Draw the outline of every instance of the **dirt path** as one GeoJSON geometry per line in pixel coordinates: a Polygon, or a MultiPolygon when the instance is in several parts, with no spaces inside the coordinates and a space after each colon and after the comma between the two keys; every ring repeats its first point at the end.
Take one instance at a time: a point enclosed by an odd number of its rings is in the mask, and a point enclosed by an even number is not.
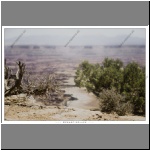
{"type": "Polygon", "coordinates": [[[63,89],[65,90],[67,94],[72,94],[72,95],[74,99],[75,100],[68,101],[67,104],[68,107],[78,108],[85,109],[89,109],[87,110],[94,109],[98,109],[99,103],[98,99],[91,93],[89,93],[83,88],[76,87],[74,81],[74,77],[70,77],[69,80],[66,81],[69,82],[64,85],[68,85],[70,86],[63,89]]]}

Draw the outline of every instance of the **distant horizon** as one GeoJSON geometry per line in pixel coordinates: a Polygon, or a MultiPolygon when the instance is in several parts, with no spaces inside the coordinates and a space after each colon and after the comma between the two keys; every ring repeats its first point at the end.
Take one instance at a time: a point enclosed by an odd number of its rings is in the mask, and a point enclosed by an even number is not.
{"type": "MultiPolygon", "coordinates": [[[[66,47],[64,45],[58,45],[44,44],[39,45],[35,44],[17,44],[12,47],[23,46],[52,46],[59,47],[57,46],[62,47],[66,47]]],[[[68,45],[67,47],[81,47],[90,46],[94,47],[99,46],[103,47],[104,46],[119,46],[119,44],[117,45],[109,44],[111,45],[68,45]]],[[[146,44],[138,44],[140,45],[136,44],[129,44],[127,45],[122,45],[121,47],[135,46],[146,46],[146,44]]],[[[11,45],[7,44],[4,46],[11,47],[11,45]]]]}
{"type": "Polygon", "coordinates": [[[122,28],[110,29],[112,28],[104,29],[100,29],[102,28],[96,29],[84,29],[80,28],[74,29],[60,29],[62,28],[56,29],[39,29],[21,28],[23,29],[15,28],[5,28],[4,33],[4,43],[7,45],[13,45],[15,42],[15,45],[44,45],[64,45],[70,46],[79,45],[119,45],[123,42],[123,45],[141,45],[145,44],[146,40],[146,30],[141,28],[122,28]]]}

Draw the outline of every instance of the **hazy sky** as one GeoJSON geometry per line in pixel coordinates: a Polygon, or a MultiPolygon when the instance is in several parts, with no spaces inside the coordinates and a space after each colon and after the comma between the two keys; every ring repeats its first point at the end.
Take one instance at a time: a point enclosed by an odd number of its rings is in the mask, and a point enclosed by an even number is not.
{"type": "Polygon", "coordinates": [[[81,29],[77,28],[71,29],[34,29],[26,28],[28,29],[23,28],[17,29],[9,28],[5,28],[4,33],[5,44],[13,44],[14,42],[24,30],[26,31],[23,35],[16,43],[16,45],[25,44],[32,44],[45,45],[43,44],[50,45],[65,45],[65,44],[70,41],[70,45],[108,45],[115,44],[113,45],[119,44],[134,30],[133,34],[131,36],[126,42],[125,44],[144,44],[146,39],[145,35],[146,33],[145,29],[118,29],[81,29]],[[70,40],[77,32],[78,31],[79,31],[77,35],[71,41],[70,40]]]}

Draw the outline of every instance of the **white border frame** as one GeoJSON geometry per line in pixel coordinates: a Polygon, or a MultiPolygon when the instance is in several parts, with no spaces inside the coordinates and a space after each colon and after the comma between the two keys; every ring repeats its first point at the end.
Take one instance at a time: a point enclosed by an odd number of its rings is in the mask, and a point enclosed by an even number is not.
{"type": "MultiPolygon", "coordinates": [[[[64,29],[84,29],[89,28],[94,29],[103,28],[107,29],[112,28],[127,28],[125,29],[132,28],[142,28],[146,29],[146,65],[145,63],[146,69],[146,120],[144,121],[5,121],[4,118],[4,80],[2,80],[2,90],[1,88],[2,94],[1,92],[2,96],[2,113],[1,118],[2,116],[2,124],[149,124],[149,26],[2,26],[2,52],[1,50],[2,56],[2,61],[1,59],[2,65],[2,70],[4,70],[4,29],[7,28],[44,28],[51,28],[55,29],[59,28],[59,29],[63,28],[64,29]]],[[[2,71],[2,79],[4,79],[4,71],[2,71]]]]}

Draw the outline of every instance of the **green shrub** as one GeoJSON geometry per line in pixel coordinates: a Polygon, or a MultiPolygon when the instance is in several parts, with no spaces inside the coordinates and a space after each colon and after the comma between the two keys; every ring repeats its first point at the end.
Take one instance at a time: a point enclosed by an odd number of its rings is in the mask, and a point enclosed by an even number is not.
{"type": "Polygon", "coordinates": [[[133,104],[134,108],[134,114],[140,113],[145,114],[145,73],[144,69],[141,68],[137,63],[133,62],[127,65],[124,70],[124,76],[123,89],[123,93],[125,94],[127,101],[131,102],[133,104]]]}
{"type": "Polygon", "coordinates": [[[122,72],[123,63],[119,60],[118,59],[116,60],[106,58],[102,64],[101,66],[98,64],[91,64],[87,61],[82,62],[79,66],[76,72],[75,80],[74,80],[77,86],[80,87],[86,87],[86,88],[88,92],[92,92],[97,96],[99,96],[99,94],[102,90],[103,88],[106,89],[111,89],[112,87],[116,88],[116,89],[119,93],[121,89],[121,84],[123,81],[123,70],[122,72]]]}
{"type": "Polygon", "coordinates": [[[105,58],[103,62],[102,63],[103,67],[106,68],[110,68],[108,67],[114,68],[118,70],[120,70],[123,66],[123,62],[121,60],[117,59],[116,60],[108,58],[105,58]]]}
{"type": "Polygon", "coordinates": [[[106,90],[104,88],[100,95],[100,110],[103,112],[111,113],[113,112],[117,113],[117,114],[122,116],[127,114],[132,113],[133,109],[131,103],[129,102],[125,103],[124,100],[125,102],[125,97],[124,97],[120,94],[113,88],[109,90],[106,90]]]}
{"type": "Polygon", "coordinates": [[[116,112],[116,108],[120,107],[119,106],[119,102],[122,100],[122,96],[116,92],[114,88],[110,90],[107,90],[103,89],[103,90],[100,94],[100,108],[102,112],[107,112],[109,113],[116,112]]]}
{"type": "Polygon", "coordinates": [[[121,116],[125,116],[124,115],[133,113],[133,105],[129,102],[124,103],[126,102],[120,102],[119,106],[116,108],[116,113],[121,116]]]}
{"type": "Polygon", "coordinates": [[[145,114],[145,68],[141,68],[136,62],[129,63],[125,68],[122,61],[118,59],[114,60],[114,59],[105,58],[101,65],[99,64],[91,64],[87,61],[82,62],[79,66],[76,72],[75,80],[75,84],[79,87],[85,87],[89,93],[90,92],[91,92],[102,99],[102,104],[106,104],[101,106],[103,111],[110,112],[114,111],[121,115],[125,115],[123,114],[128,113],[134,112],[132,113],[136,114],[138,113],[145,114]]]}
{"type": "Polygon", "coordinates": [[[86,87],[86,83],[88,82],[89,78],[88,77],[90,76],[93,65],[91,63],[90,65],[88,61],[83,61],[79,66],[77,69],[74,81],[75,81],[76,85],[79,87],[86,87]]]}

